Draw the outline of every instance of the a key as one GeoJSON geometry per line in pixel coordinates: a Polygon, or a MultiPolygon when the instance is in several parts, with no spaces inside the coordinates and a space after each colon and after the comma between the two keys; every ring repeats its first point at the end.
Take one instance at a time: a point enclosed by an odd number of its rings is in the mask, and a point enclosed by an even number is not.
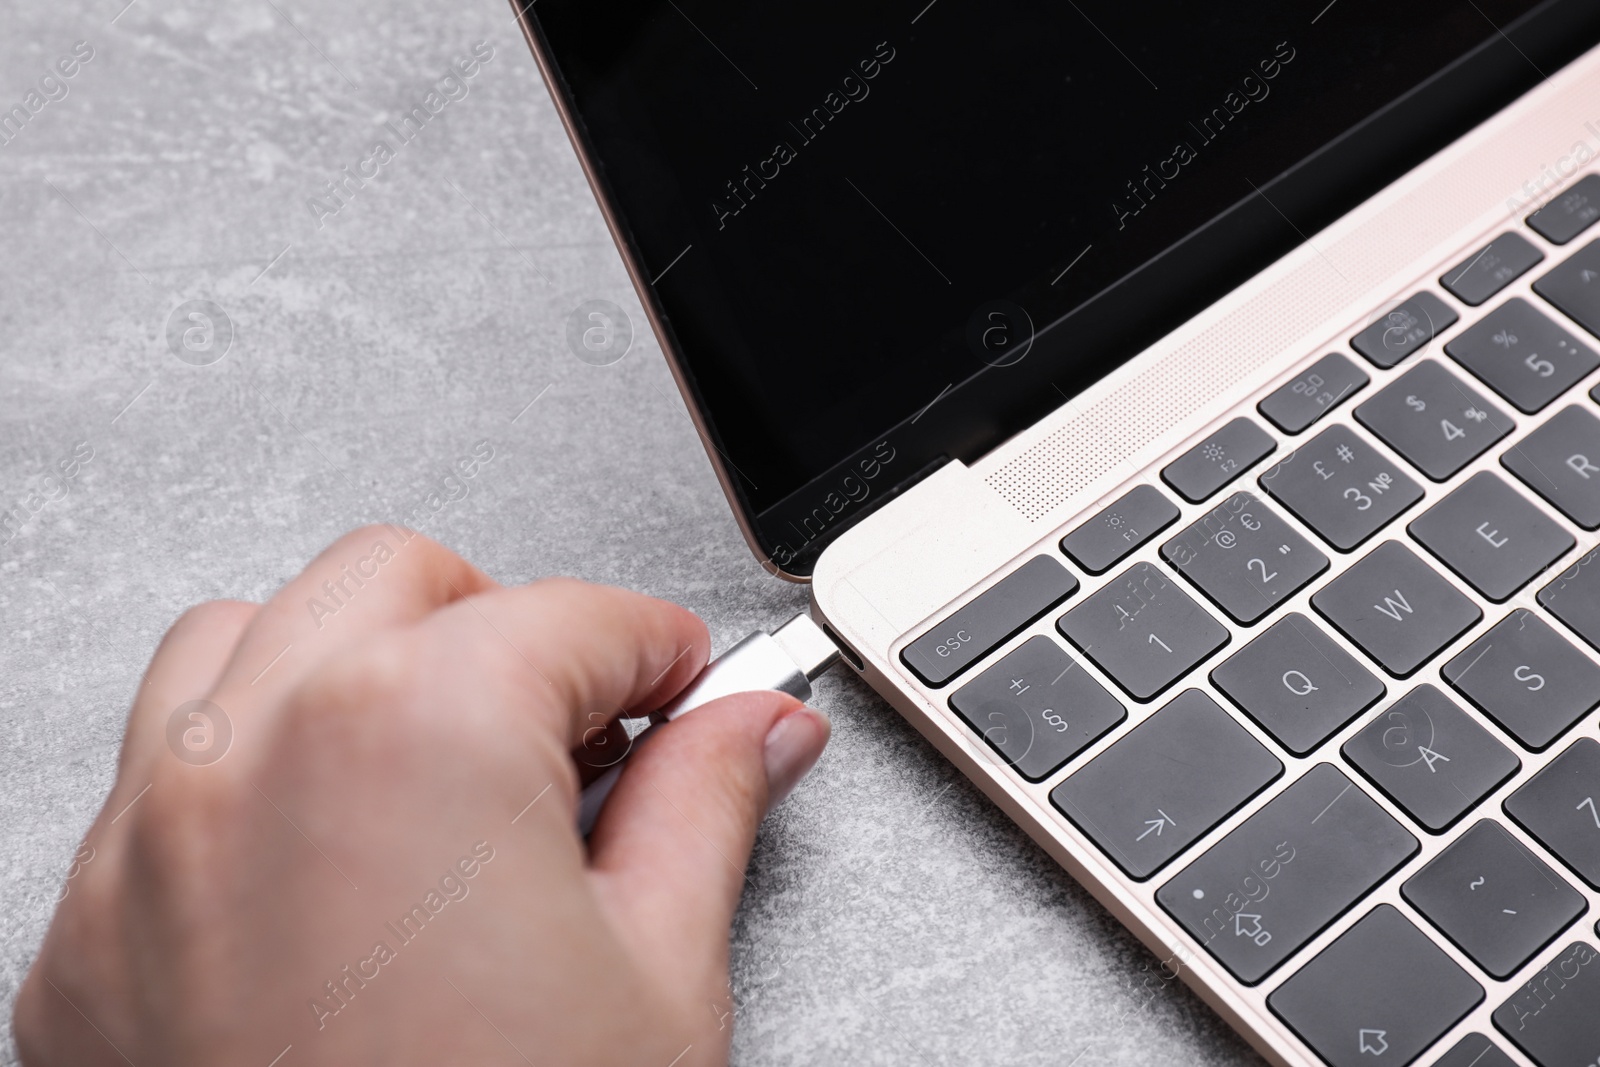
{"type": "Polygon", "coordinates": [[[1291,612],[1213,670],[1210,681],[1295,756],[1304,756],[1385,695],[1385,684],[1302,614],[1291,612]]]}
{"type": "Polygon", "coordinates": [[[1541,590],[1537,601],[1592,646],[1600,649],[1600,549],[1594,549],[1578,559],[1574,564],[1541,590]]]}
{"type": "Polygon", "coordinates": [[[1595,241],[1576,251],[1565,261],[1532,283],[1534,291],[1559,309],[1593,335],[1600,335],[1600,241],[1595,241]]]}
{"type": "Polygon", "coordinates": [[[1580,940],[1564,948],[1549,965],[1532,975],[1492,1016],[1495,1026],[1539,1067],[1589,1067],[1595,1062],[1600,1043],[1600,1015],[1595,1006],[1600,1003],[1600,955],[1593,946],[1580,940]]]}
{"type": "Polygon", "coordinates": [[[1462,264],[1440,277],[1441,284],[1461,301],[1471,306],[1479,306],[1543,259],[1545,255],[1518,233],[1508,232],[1498,236],[1488,245],[1476,252],[1462,264]]]}
{"type": "Polygon", "coordinates": [[[1352,338],[1352,347],[1379,368],[1389,369],[1426,346],[1436,335],[1455,323],[1459,316],[1432,292],[1420,291],[1352,338]]]}
{"type": "Polygon", "coordinates": [[[1505,801],[1505,810],[1545,847],[1595,889],[1600,889],[1600,742],[1584,736],[1574,743],[1505,801]]]}
{"type": "Polygon", "coordinates": [[[1276,449],[1276,442],[1250,419],[1242,417],[1234,419],[1168,465],[1162,472],[1162,478],[1190,503],[1200,503],[1229,483],[1276,449]]]}
{"type": "Polygon", "coordinates": [[[1416,481],[1347,426],[1337,425],[1329,427],[1288,455],[1260,478],[1260,485],[1336,549],[1349,552],[1423,497],[1423,490],[1416,481]]]}
{"type": "Polygon", "coordinates": [[[1328,568],[1328,558],[1251,493],[1238,491],[1162,546],[1162,556],[1236,621],[1246,625],[1255,622],[1328,568]]]}
{"type": "Polygon", "coordinates": [[[1040,781],[1126,718],[1124,707],[1062,648],[1049,637],[1034,636],[952,694],[949,705],[1028,781],[1040,781]]]}
{"type": "Polygon", "coordinates": [[[1531,228],[1554,244],[1564,245],[1583,232],[1600,217],[1600,176],[1590,174],[1581,179],[1547,205],[1527,217],[1527,221],[1531,228]]]}
{"type": "Polygon", "coordinates": [[[1494,473],[1481,470],[1408,525],[1409,533],[1488,599],[1499,602],[1507,599],[1576,545],[1574,537],[1494,473]]]}
{"type": "Polygon", "coordinates": [[[1426,683],[1413,689],[1344,744],[1343,755],[1425,828],[1436,833],[1449,827],[1521,767],[1517,757],[1433,685],[1426,683]]]}
{"type": "Polygon", "coordinates": [[[1474,825],[1401,887],[1404,897],[1492,977],[1502,980],[1512,975],[1587,909],[1584,897],[1493,820],[1483,820],[1474,825]]]}
{"type": "Polygon", "coordinates": [[[1355,409],[1356,418],[1434,481],[1444,481],[1513,430],[1515,423],[1474,389],[1433,360],[1423,361],[1355,409]]]}
{"type": "Polygon", "coordinates": [[[1600,366],[1600,356],[1524,299],[1514,296],[1445,346],[1447,353],[1512,405],[1529,414],[1537,412],[1600,366]]]}
{"type": "Polygon", "coordinates": [[[1486,1036],[1475,1032],[1468,1034],[1455,1044],[1433,1067],[1516,1067],[1515,1063],[1486,1036]]]}
{"type": "Polygon", "coordinates": [[[1312,606],[1346,636],[1393,675],[1406,678],[1482,618],[1479,607],[1397,541],[1383,543],[1312,597],[1312,606]]]}
{"type": "Polygon", "coordinates": [[[1561,410],[1502,456],[1500,463],[1586,531],[1600,528],[1600,420],[1584,407],[1572,406],[1561,410]]]}
{"type": "Polygon", "coordinates": [[[1102,574],[1179,518],[1180,510],[1153,486],[1139,485],[1063,538],[1061,545],[1064,552],[1090,575],[1102,574]]]}
{"type": "Polygon", "coordinates": [[[1519,608],[1441,668],[1442,677],[1529,750],[1542,751],[1600,704],[1600,668],[1532,611],[1519,608]]]}
{"type": "Polygon", "coordinates": [[[1484,989],[1396,909],[1384,903],[1371,911],[1269,996],[1268,1006],[1332,1067],[1364,1067],[1373,1063],[1406,1065],[1446,1033],[1484,998],[1484,989]]]}
{"type": "Polygon", "coordinates": [[[1284,766],[1244,728],[1201,691],[1190,688],[1060,784],[1050,793],[1053,804],[1101,847],[1113,861],[1135,880],[1147,878],[1281,775],[1284,766]]]}
{"type": "Polygon", "coordinates": [[[1231,640],[1228,630],[1156,567],[1140,561],[1056,622],[1060,632],[1137,700],[1147,702],[1231,640]]]}
{"type": "Polygon", "coordinates": [[[1417,840],[1333,765],[1324,763],[1311,769],[1158,890],[1157,902],[1241,982],[1256,984],[1418,851],[1417,840]]]}
{"type": "Polygon", "coordinates": [[[1262,400],[1258,406],[1259,412],[1286,433],[1295,434],[1302,432],[1331,410],[1366,386],[1370,377],[1342,353],[1331,353],[1262,400]]]}
{"type": "Polygon", "coordinates": [[[1046,555],[1030,560],[907,646],[901,653],[901,661],[929,686],[942,686],[1076,591],[1079,584],[1063,565],[1046,555]]]}

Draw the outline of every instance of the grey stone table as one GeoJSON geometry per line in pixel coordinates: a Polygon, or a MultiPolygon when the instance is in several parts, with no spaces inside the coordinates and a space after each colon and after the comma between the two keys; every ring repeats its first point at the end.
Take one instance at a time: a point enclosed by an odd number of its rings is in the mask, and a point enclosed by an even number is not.
{"type": "MultiPolygon", "coordinates": [[[[768,577],[742,543],[509,10],[497,2],[360,5],[324,1],[10,0],[0,17],[0,248],[0,850],[0,984],[6,1012],[40,940],[74,849],[108,788],[129,695],[161,632],[187,604],[215,597],[262,599],[349,526],[421,513],[420,527],[508,583],[561,573],[632,587],[685,604],[706,618],[720,647],[803,606],[804,590],[768,577]],[[578,361],[564,341],[567,315],[589,298],[619,303],[641,331],[627,357],[608,367],[578,361]],[[390,128],[477,47],[490,57],[444,86],[442,109],[419,131],[390,128]],[[453,464],[486,439],[494,456],[470,482],[446,483],[453,464]]],[[[1156,977],[1156,961],[862,684],[840,676],[822,681],[818,703],[835,717],[836,738],[816,772],[763,829],[735,936],[735,1060],[744,1064],[1009,1062],[1049,1064],[1254,1062],[1251,1052],[1189,993],[1156,977]]]]}

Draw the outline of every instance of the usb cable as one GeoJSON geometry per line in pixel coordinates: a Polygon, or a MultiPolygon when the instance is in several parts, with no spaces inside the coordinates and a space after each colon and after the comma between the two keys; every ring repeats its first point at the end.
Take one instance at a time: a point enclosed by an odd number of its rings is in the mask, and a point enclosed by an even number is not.
{"type": "MultiPolygon", "coordinates": [[[[653,728],[720,697],[740,692],[774,690],[785,693],[805,702],[812,696],[811,682],[835,664],[840,658],[840,649],[804,611],[773,632],[753,632],[713,661],[670,703],[649,716],[646,727],[634,735],[628,756],[652,737],[653,728]]],[[[626,756],[582,790],[578,812],[579,830],[587,837],[625,765],[626,756]]]]}

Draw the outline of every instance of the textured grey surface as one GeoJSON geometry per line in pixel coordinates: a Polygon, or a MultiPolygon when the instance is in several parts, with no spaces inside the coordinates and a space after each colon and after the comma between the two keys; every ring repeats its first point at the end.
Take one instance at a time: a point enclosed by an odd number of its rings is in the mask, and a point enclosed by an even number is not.
{"type": "MultiPolygon", "coordinates": [[[[618,364],[591,367],[566,350],[565,319],[582,300],[612,299],[644,327],[636,300],[510,14],[494,0],[458,7],[407,0],[370,9],[320,0],[250,0],[228,5],[156,0],[0,4],[0,109],[9,110],[79,40],[95,55],[0,153],[0,507],[28,516],[12,536],[0,528],[0,826],[0,983],[6,1011],[41,937],[71,853],[108,789],[127,701],[161,632],[187,604],[213,597],[263,598],[347,527],[408,515],[483,438],[496,458],[421,527],[508,583],[560,572],[625,585],[684,603],[706,617],[720,646],[799,609],[804,591],[769,578],[747,554],[654,343],[644,335],[618,364]],[[174,359],[163,336],[171,309],[190,298],[216,301],[237,330],[226,358],[202,368],[174,359]],[[381,128],[481,40],[495,55],[414,142],[400,145],[381,128]],[[306,204],[346,165],[354,169],[386,137],[395,158],[322,224],[306,204]],[[48,475],[84,441],[94,456],[66,486],[48,475]]],[[[741,1063],[1234,1063],[1253,1058],[1194,996],[1158,978],[1156,962],[863,685],[844,677],[824,681],[818,702],[835,717],[836,738],[816,773],[764,830],[735,938],[735,1059],[741,1063]]]]}

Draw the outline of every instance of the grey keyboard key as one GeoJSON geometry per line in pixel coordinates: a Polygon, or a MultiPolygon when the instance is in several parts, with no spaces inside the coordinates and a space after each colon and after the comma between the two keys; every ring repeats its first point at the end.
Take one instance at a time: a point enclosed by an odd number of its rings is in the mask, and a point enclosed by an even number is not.
{"type": "Polygon", "coordinates": [[[1440,278],[1441,285],[1468,306],[1479,306],[1543,259],[1545,255],[1519,234],[1507,231],[1440,278]]]}
{"type": "Polygon", "coordinates": [[[1383,683],[1304,615],[1291,612],[1213,670],[1210,681],[1295,756],[1306,755],[1339,729],[1380,700],[1387,692],[1383,683]]]}
{"type": "Polygon", "coordinates": [[[1356,547],[1423,497],[1423,489],[1407,473],[1345,425],[1331,426],[1287,456],[1259,479],[1262,487],[1334,547],[1345,552],[1356,547]]]}
{"type": "Polygon", "coordinates": [[[1593,888],[1600,889],[1600,743],[1586,736],[1573,743],[1527,783],[1507,799],[1504,809],[1528,832],[1593,888]]]}
{"type": "Polygon", "coordinates": [[[1441,1058],[1434,1063],[1433,1067],[1516,1067],[1515,1063],[1487,1037],[1478,1033],[1470,1033],[1461,1039],[1441,1058]]]}
{"type": "Polygon", "coordinates": [[[1312,597],[1312,606],[1372,658],[1397,677],[1407,677],[1482,618],[1480,609],[1468,598],[1400,543],[1388,540],[1312,597]]]}
{"type": "Polygon", "coordinates": [[[1559,245],[1568,243],[1600,218],[1600,177],[1592,174],[1584,177],[1544,207],[1527,217],[1527,221],[1531,228],[1553,243],[1559,245]]]}
{"type": "Polygon", "coordinates": [[[1495,822],[1486,819],[1474,825],[1401,887],[1404,897],[1492,977],[1502,980],[1511,976],[1588,908],[1582,895],[1495,822]]]}
{"type": "Polygon", "coordinates": [[[1433,685],[1425,683],[1412,690],[1345,743],[1342,754],[1419,823],[1429,830],[1437,833],[1449,827],[1521,767],[1516,756],[1433,685]]]}
{"type": "Polygon", "coordinates": [[[1502,464],[1579,526],[1590,531],[1600,527],[1600,420],[1585,408],[1574,405],[1561,410],[1502,456],[1502,464]]]}
{"type": "Polygon", "coordinates": [[[1251,493],[1237,492],[1162,546],[1161,555],[1238,623],[1254,623],[1329,567],[1328,558],[1251,493]]]}
{"type": "Polygon", "coordinates": [[[907,646],[901,653],[901,661],[929,686],[942,686],[1076,591],[1079,583],[1062,564],[1047,556],[1039,556],[1027,562],[907,646]]]}
{"type": "Polygon", "coordinates": [[[1470,386],[1434,360],[1422,362],[1355,409],[1355,417],[1435,482],[1447,479],[1514,429],[1513,421],[1470,386]]]}
{"type": "Polygon", "coordinates": [[[1592,646],[1600,649],[1600,549],[1594,549],[1580,558],[1538,594],[1537,601],[1592,646]]]}
{"type": "Polygon", "coordinates": [[[1600,1003],[1600,955],[1590,944],[1580,941],[1570,945],[1518,989],[1515,995],[1493,1013],[1494,1025],[1524,1052],[1538,1067],[1593,1067],[1600,1049],[1600,1014],[1594,1007],[1600,1003]]]}
{"type": "Polygon", "coordinates": [[[1570,550],[1576,543],[1574,538],[1523,495],[1493,473],[1481,470],[1408,525],[1409,532],[1455,572],[1491,601],[1504,601],[1570,550]]]}
{"type": "Polygon", "coordinates": [[[1442,676],[1502,728],[1531,750],[1540,752],[1600,704],[1600,668],[1532,611],[1518,608],[1442,668],[1442,676]]]}
{"type": "Polygon", "coordinates": [[[1064,650],[1048,637],[1035,635],[951,695],[950,706],[1028,781],[1042,780],[1126,718],[1124,707],[1064,650]]]}
{"type": "Polygon", "coordinates": [[[1380,368],[1390,368],[1426,346],[1436,335],[1455,323],[1458,318],[1456,312],[1431,292],[1420,291],[1354,337],[1351,342],[1356,351],[1380,368]]]}
{"type": "Polygon", "coordinates": [[[1244,728],[1201,691],[1190,688],[1053,789],[1050,800],[1133,879],[1147,878],[1281,775],[1284,766],[1244,728]]]}
{"type": "Polygon", "coordinates": [[[1484,998],[1483,988],[1391,905],[1379,905],[1268,997],[1269,1007],[1332,1067],[1361,1067],[1375,1063],[1399,1065],[1409,1063],[1440,1038],[1484,998]]]}
{"type": "Polygon", "coordinates": [[[1567,259],[1533,283],[1534,291],[1562,311],[1591,334],[1600,336],[1600,240],[1589,244],[1571,254],[1567,259]]]}
{"type": "Polygon", "coordinates": [[[1056,625],[1062,634],[1136,699],[1147,702],[1231,640],[1228,630],[1157,568],[1141,561],[1059,619],[1056,625]]]}
{"type": "Polygon", "coordinates": [[[1061,545],[1064,552],[1088,573],[1096,575],[1104,572],[1178,519],[1180,512],[1155,486],[1139,485],[1063,538],[1061,545]]]}
{"type": "Polygon", "coordinates": [[[1600,366],[1600,356],[1525,300],[1514,296],[1445,346],[1446,353],[1523,413],[1536,413],[1600,366]]]}
{"type": "Polygon", "coordinates": [[[1158,890],[1157,902],[1240,981],[1253,986],[1408,860],[1419,849],[1416,839],[1334,766],[1324,763],[1311,769],[1158,890]]]}
{"type": "Polygon", "coordinates": [[[1369,383],[1370,377],[1348,358],[1340,353],[1333,353],[1325,356],[1312,366],[1262,400],[1258,406],[1259,412],[1286,433],[1298,434],[1369,383]]]}
{"type": "Polygon", "coordinates": [[[1276,449],[1275,440],[1248,418],[1238,417],[1219,429],[1163,469],[1162,478],[1190,503],[1201,503],[1276,449]]]}

